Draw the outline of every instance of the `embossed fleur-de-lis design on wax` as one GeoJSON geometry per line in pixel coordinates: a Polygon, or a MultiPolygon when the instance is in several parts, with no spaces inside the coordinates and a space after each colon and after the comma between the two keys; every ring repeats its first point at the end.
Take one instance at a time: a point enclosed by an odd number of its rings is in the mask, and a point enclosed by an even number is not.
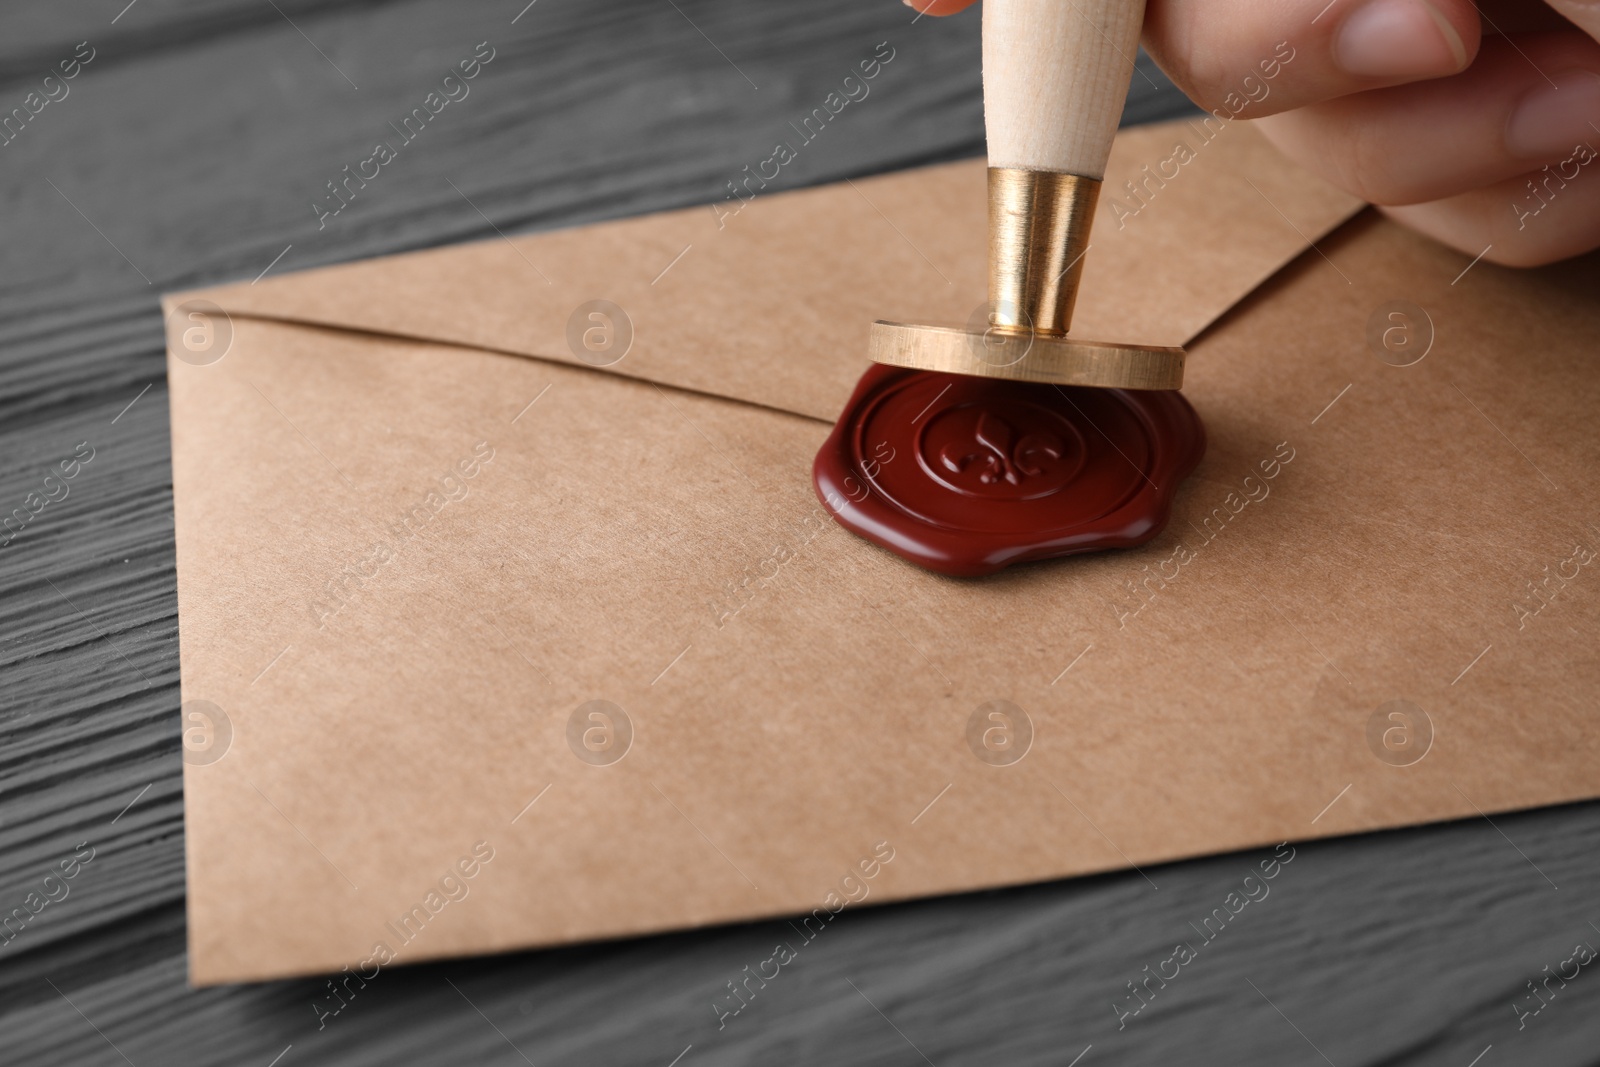
{"type": "Polygon", "coordinates": [[[988,412],[982,412],[977,419],[972,445],[948,444],[941,450],[940,459],[949,471],[959,473],[976,463],[983,466],[978,479],[984,484],[994,484],[1002,480],[1013,485],[1019,484],[1024,477],[1042,475],[1041,461],[1059,459],[1063,454],[1063,443],[1057,436],[1048,432],[1028,433],[1018,439],[1014,429],[1001,419],[988,412]]]}

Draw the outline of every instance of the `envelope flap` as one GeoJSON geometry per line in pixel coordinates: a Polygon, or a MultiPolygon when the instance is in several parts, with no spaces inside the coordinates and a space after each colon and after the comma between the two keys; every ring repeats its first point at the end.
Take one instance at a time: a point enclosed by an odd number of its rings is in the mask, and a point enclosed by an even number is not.
{"type": "MultiPolygon", "coordinates": [[[[758,195],[762,179],[741,172],[737,192],[718,204],[557,231],[411,253],[171,297],[168,303],[203,294],[233,315],[270,318],[436,341],[575,364],[828,420],[835,418],[864,366],[867,325],[877,319],[967,322],[987,304],[986,169],[973,160],[775,195],[758,195]]],[[[1305,248],[1358,211],[1361,203],[1286,162],[1247,123],[1208,118],[1129,129],[1117,137],[1103,189],[1073,332],[1086,338],[1166,345],[1183,345],[1305,248]]]]}

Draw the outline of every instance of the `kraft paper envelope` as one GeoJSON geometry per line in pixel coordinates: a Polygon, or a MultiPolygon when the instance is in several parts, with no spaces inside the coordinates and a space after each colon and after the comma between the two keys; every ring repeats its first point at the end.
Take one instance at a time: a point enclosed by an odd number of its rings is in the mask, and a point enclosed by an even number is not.
{"type": "Polygon", "coordinates": [[[1144,548],[1019,567],[981,581],[933,576],[837,528],[809,485],[810,461],[861,372],[872,318],[965,322],[985,298],[985,169],[979,160],[724,205],[379,260],[169,298],[192,978],[203,984],[391,964],[816,911],[814,926],[846,906],[1050,879],[1293,840],[1590,798],[1600,735],[1587,725],[1600,684],[1595,561],[1600,393],[1585,344],[1600,328],[1595,257],[1528,274],[1477,263],[1399,230],[1279,159],[1243,124],[1211,136],[1179,123],[1120,136],[1098,218],[1077,328],[1104,339],[1191,344],[1186,392],[1207,422],[1211,445],[1164,534],[1144,548]],[[592,299],[624,309],[634,336],[619,362],[590,367],[567,334],[620,350],[627,324],[581,310],[592,299]],[[228,314],[190,317],[201,298],[228,314]]]}

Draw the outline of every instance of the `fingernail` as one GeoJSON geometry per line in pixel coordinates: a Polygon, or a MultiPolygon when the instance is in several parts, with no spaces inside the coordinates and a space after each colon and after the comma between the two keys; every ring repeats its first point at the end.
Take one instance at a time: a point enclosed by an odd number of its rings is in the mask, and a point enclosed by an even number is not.
{"type": "Polygon", "coordinates": [[[1347,73],[1363,77],[1392,78],[1443,76],[1463,70],[1467,60],[1465,47],[1455,27],[1427,0],[1372,0],[1347,16],[1334,39],[1334,62],[1347,73]]]}
{"type": "Polygon", "coordinates": [[[1508,153],[1521,158],[1536,159],[1567,155],[1581,142],[1593,144],[1600,135],[1600,74],[1584,70],[1572,70],[1555,75],[1555,86],[1546,85],[1525,94],[1515,107],[1507,125],[1505,139],[1508,153]]]}

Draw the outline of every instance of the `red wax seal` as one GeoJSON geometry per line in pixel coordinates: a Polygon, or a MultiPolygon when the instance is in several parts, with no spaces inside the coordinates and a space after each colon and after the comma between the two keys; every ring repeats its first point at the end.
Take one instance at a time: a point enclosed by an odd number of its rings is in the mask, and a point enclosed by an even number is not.
{"type": "Polygon", "coordinates": [[[1198,414],[1178,392],[1062,387],[873,365],[865,374],[814,463],[814,485],[819,497],[842,526],[928,569],[960,577],[990,574],[1014,563],[1145,543],[1165,527],[1176,488],[1204,456],[1206,435],[1198,414]]]}

